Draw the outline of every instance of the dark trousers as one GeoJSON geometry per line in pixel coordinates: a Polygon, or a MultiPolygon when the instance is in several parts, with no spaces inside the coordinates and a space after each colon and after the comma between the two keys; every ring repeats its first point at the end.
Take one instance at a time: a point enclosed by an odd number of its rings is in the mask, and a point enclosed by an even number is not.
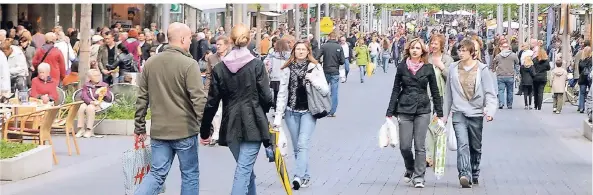
{"type": "Polygon", "coordinates": [[[533,87],[532,85],[521,85],[522,90],[524,99],[524,105],[530,107],[532,105],[533,87]]]}
{"type": "Polygon", "coordinates": [[[271,81],[270,84],[270,88],[272,88],[274,97],[273,98],[273,107],[276,108],[277,100],[277,96],[279,89],[280,81],[271,81]]]}
{"type": "Polygon", "coordinates": [[[535,108],[539,110],[541,110],[543,99],[544,88],[546,84],[546,82],[538,81],[534,81],[533,85],[534,99],[535,108]]]}
{"type": "Polygon", "coordinates": [[[399,131],[400,151],[402,155],[407,173],[413,173],[413,177],[414,181],[424,182],[424,177],[426,169],[426,155],[425,144],[428,127],[431,118],[431,114],[421,114],[417,115],[403,114],[399,114],[399,131]],[[414,145],[414,151],[412,151],[412,145],[414,145]]]}

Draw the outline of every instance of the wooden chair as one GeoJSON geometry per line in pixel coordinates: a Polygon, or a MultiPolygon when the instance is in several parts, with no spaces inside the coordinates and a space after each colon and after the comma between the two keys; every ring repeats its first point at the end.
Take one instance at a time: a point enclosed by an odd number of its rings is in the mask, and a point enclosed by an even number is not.
{"type": "Polygon", "coordinates": [[[58,162],[50,132],[51,132],[52,124],[56,117],[59,111],[60,107],[51,107],[46,109],[30,113],[19,115],[15,115],[10,117],[4,125],[3,132],[3,136],[4,140],[9,141],[18,141],[22,143],[23,139],[22,137],[33,137],[35,141],[39,144],[44,146],[48,141],[52,148],[52,153],[53,159],[55,164],[59,163],[58,162]],[[34,123],[31,128],[25,127],[25,123],[30,117],[35,117],[34,123]],[[17,135],[22,138],[16,139],[8,139],[8,135],[17,135]],[[20,122],[20,126],[16,126],[10,125],[12,120],[15,123],[20,122]]]}
{"type": "Polygon", "coordinates": [[[58,115],[54,121],[52,125],[52,129],[63,129],[66,135],[66,139],[68,150],[69,157],[72,155],[70,140],[70,136],[72,136],[72,140],[74,144],[76,150],[76,154],[80,156],[79,148],[76,140],[74,126],[76,116],[80,107],[84,102],[78,101],[61,106],[58,115]]]}

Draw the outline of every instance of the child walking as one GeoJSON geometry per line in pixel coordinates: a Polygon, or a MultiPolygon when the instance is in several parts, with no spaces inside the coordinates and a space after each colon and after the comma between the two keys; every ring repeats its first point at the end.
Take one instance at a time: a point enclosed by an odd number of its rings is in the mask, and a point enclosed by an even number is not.
{"type": "Polygon", "coordinates": [[[568,74],[566,69],[562,67],[562,61],[556,61],[556,66],[553,70],[552,72],[553,78],[552,77],[551,82],[553,97],[553,112],[557,114],[561,113],[564,102],[564,98],[563,96],[565,92],[565,87],[567,78],[567,74],[568,74]]]}
{"type": "Polygon", "coordinates": [[[521,88],[523,93],[525,109],[527,110],[527,109],[531,110],[532,108],[533,86],[533,78],[535,75],[535,70],[533,64],[533,60],[530,58],[525,58],[523,64],[520,69],[521,79],[521,88]]]}

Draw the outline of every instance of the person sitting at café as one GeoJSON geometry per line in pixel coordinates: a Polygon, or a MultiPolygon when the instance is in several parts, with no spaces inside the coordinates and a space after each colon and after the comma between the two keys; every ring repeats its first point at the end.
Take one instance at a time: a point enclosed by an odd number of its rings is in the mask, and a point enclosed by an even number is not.
{"type": "Polygon", "coordinates": [[[78,67],[78,63],[73,63],[71,67],[71,72],[68,74],[66,76],[62,81],[63,86],[67,86],[73,83],[79,82],[78,67]]]}
{"type": "Polygon", "coordinates": [[[37,68],[38,72],[38,76],[32,79],[32,87],[30,91],[30,97],[36,98],[42,100],[43,104],[46,104],[58,100],[58,94],[57,89],[59,81],[55,79],[50,76],[51,67],[50,64],[43,62],[37,68]]]}
{"type": "Polygon", "coordinates": [[[81,106],[78,111],[78,125],[77,123],[78,130],[75,137],[83,137],[88,138],[92,137],[101,138],[102,136],[95,135],[93,129],[96,111],[102,110],[102,102],[106,102],[108,103],[112,102],[112,97],[108,88],[108,84],[102,81],[102,75],[100,71],[96,69],[90,69],[87,74],[87,76],[89,79],[83,86],[81,92],[81,97],[84,102],[81,106]],[[103,99],[99,98],[103,95],[103,99]],[[84,127],[86,122],[86,128],[84,127]]]}

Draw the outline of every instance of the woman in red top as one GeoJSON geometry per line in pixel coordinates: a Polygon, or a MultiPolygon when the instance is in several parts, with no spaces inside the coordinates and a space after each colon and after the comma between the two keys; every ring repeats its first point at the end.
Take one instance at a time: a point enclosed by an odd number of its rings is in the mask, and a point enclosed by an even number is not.
{"type": "Polygon", "coordinates": [[[50,32],[45,35],[46,43],[42,46],[36,51],[32,61],[32,64],[35,69],[38,69],[39,64],[43,62],[50,64],[50,74],[57,84],[66,76],[66,71],[64,58],[61,51],[57,48],[54,48],[54,43],[57,39],[55,33],[50,32]]]}
{"type": "Polygon", "coordinates": [[[51,68],[48,63],[42,63],[37,67],[38,71],[38,76],[32,80],[32,87],[30,91],[30,97],[38,98],[42,100],[44,104],[46,104],[51,101],[55,101],[58,100],[58,92],[57,94],[58,81],[53,79],[50,75],[51,68]]]}

